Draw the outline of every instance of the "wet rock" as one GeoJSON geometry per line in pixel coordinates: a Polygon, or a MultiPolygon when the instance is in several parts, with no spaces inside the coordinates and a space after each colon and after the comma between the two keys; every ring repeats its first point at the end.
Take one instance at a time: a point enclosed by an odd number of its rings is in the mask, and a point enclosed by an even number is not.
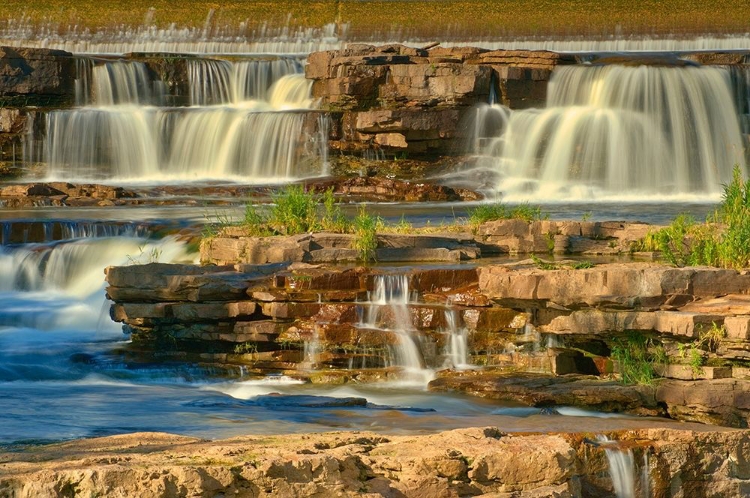
{"type": "Polygon", "coordinates": [[[725,378],[710,380],[664,380],[659,383],[656,393],[657,400],[666,406],[671,417],[683,420],[746,428],[750,419],[750,381],[738,379],[729,379],[725,378]]]}
{"type": "Polygon", "coordinates": [[[724,321],[724,317],[719,315],[673,311],[662,311],[650,312],[628,311],[600,310],[594,310],[577,311],[567,315],[554,318],[547,324],[540,327],[540,332],[563,334],[582,334],[591,335],[612,333],[626,330],[653,331],[665,334],[696,338],[703,332],[715,325],[720,326],[724,321]]]}
{"type": "Polygon", "coordinates": [[[544,270],[536,268],[514,270],[506,266],[484,266],[479,269],[479,290],[497,302],[524,301],[538,308],[540,303],[550,303],[564,307],[582,307],[591,306],[642,309],[653,309],[665,303],[674,296],[690,294],[702,298],[717,297],[731,292],[739,293],[750,289],[750,275],[745,275],[736,271],[713,268],[673,268],[646,263],[600,265],[587,269],[570,269],[544,270]]]}
{"type": "Polygon", "coordinates": [[[386,202],[400,201],[413,202],[443,202],[467,200],[473,200],[478,194],[462,189],[457,189],[432,183],[399,180],[380,177],[365,176],[344,179],[339,181],[315,184],[315,189],[320,193],[332,186],[335,193],[354,200],[374,200],[386,202]]]}
{"type": "Polygon", "coordinates": [[[105,271],[108,284],[107,293],[110,299],[117,301],[147,302],[152,301],[203,301],[237,299],[245,296],[248,287],[253,283],[265,282],[268,278],[264,271],[274,267],[258,267],[255,274],[236,273],[229,267],[182,265],[154,263],[124,267],[108,267],[105,271]]]}
{"type": "MultiPolygon", "coordinates": [[[[284,262],[330,263],[345,261],[356,261],[361,258],[359,251],[353,248],[355,236],[351,234],[339,234],[321,233],[286,236],[263,237],[245,236],[240,228],[223,231],[219,236],[204,240],[201,245],[201,260],[206,263],[223,265],[236,263],[247,264],[279,263],[284,262]]],[[[375,251],[375,260],[380,261],[459,261],[478,258],[481,253],[471,239],[459,234],[422,234],[418,235],[378,234],[378,247],[375,251]]]]}
{"type": "Polygon", "coordinates": [[[123,203],[127,200],[136,198],[137,194],[133,191],[119,187],[91,184],[72,184],[65,182],[51,182],[47,183],[15,184],[0,188],[0,202],[7,207],[25,207],[51,205],[64,206],[101,205],[106,202],[110,205],[123,203]]]}
{"type": "Polygon", "coordinates": [[[597,377],[568,375],[562,377],[528,374],[495,374],[470,372],[468,373],[445,373],[429,383],[429,389],[435,391],[451,391],[464,392],[492,399],[518,402],[531,406],[574,406],[601,411],[609,411],[650,415],[662,415],[662,409],[658,406],[654,388],[646,386],[629,386],[613,381],[602,380],[597,377]]]}

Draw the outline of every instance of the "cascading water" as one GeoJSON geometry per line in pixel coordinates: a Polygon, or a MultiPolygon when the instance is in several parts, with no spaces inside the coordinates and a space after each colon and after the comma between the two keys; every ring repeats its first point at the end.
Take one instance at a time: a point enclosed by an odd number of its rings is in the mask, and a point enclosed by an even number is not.
{"type": "Polygon", "coordinates": [[[150,230],[148,225],[143,223],[119,223],[87,221],[51,220],[39,220],[35,221],[21,220],[11,220],[7,221],[0,221],[0,245],[36,243],[42,243],[70,239],[110,237],[145,237],[149,235],[150,230]]]}
{"type": "Polygon", "coordinates": [[[605,436],[598,436],[597,440],[602,443],[609,466],[613,487],[617,498],[649,498],[651,485],[649,473],[648,453],[644,452],[642,472],[638,474],[632,449],[618,447],[615,443],[605,436]]]}
{"type": "Polygon", "coordinates": [[[498,144],[485,153],[496,155],[501,177],[497,188],[507,200],[544,199],[564,199],[675,194],[717,194],[729,179],[735,163],[745,170],[744,146],[727,70],[713,67],[610,66],[569,66],[557,68],[550,82],[546,109],[513,111],[498,144]]]}
{"type": "Polygon", "coordinates": [[[187,180],[213,178],[258,182],[287,180],[324,174],[326,158],[327,121],[323,115],[300,112],[311,107],[310,84],[300,72],[302,63],[297,59],[288,59],[232,62],[198,59],[189,62],[190,90],[194,105],[190,107],[159,107],[165,96],[163,83],[149,80],[149,73],[143,63],[115,61],[92,67],[79,63],[81,93],[89,87],[93,104],[73,110],[57,111],[47,113],[44,159],[48,166],[48,179],[107,180],[187,180]]]}
{"type": "Polygon", "coordinates": [[[420,383],[426,384],[432,376],[432,371],[426,369],[423,355],[421,351],[409,308],[410,302],[409,279],[408,275],[377,275],[374,280],[374,288],[369,293],[368,303],[363,303],[364,311],[361,322],[358,326],[364,329],[376,330],[382,333],[393,335],[393,341],[388,341],[389,356],[387,360],[387,365],[403,367],[409,377],[413,377],[420,383]]]}
{"type": "MultiPolygon", "coordinates": [[[[276,58],[278,59],[241,61],[234,62],[212,59],[194,59],[188,61],[188,76],[190,81],[191,99],[192,105],[209,105],[233,103],[237,104],[249,100],[259,100],[270,101],[268,94],[270,88],[283,77],[291,75],[301,75],[303,68],[301,60],[294,58],[276,58]]],[[[308,98],[309,90],[300,100],[308,98]]]]}
{"type": "Polygon", "coordinates": [[[452,367],[460,369],[472,368],[472,366],[469,361],[468,346],[468,332],[466,327],[460,326],[460,317],[456,309],[445,309],[445,315],[447,332],[449,337],[447,344],[447,360],[452,367]]]}

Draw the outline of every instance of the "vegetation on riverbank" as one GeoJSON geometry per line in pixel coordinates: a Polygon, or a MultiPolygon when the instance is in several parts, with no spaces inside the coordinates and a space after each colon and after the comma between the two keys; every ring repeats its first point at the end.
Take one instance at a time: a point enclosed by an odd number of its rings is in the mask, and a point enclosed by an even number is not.
{"type": "Polygon", "coordinates": [[[501,203],[483,204],[469,210],[467,218],[457,217],[449,224],[415,227],[403,217],[396,223],[388,223],[380,217],[369,212],[365,204],[361,204],[356,214],[351,220],[345,216],[331,188],[320,194],[307,190],[301,185],[288,185],[271,197],[273,202],[268,208],[252,203],[246,204],[243,219],[236,221],[220,216],[205,225],[203,236],[209,238],[216,236],[225,228],[231,226],[241,226],[248,235],[262,237],[278,235],[292,235],[314,232],[350,233],[355,235],[354,248],[358,250],[363,261],[373,261],[378,242],[377,233],[415,234],[448,231],[476,231],[480,224],[489,221],[507,219],[518,219],[528,222],[545,219],[547,215],[540,207],[524,204],[512,207],[501,203]]]}
{"type": "Polygon", "coordinates": [[[750,266],[750,204],[750,180],[743,180],[740,168],[735,166],[732,181],[724,187],[723,200],[714,213],[703,223],[698,223],[689,215],[680,215],[670,225],[647,235],[638,249],[659,251],[666,261],[677,266],[696,266],[703,265],[727,268],[743,269],[750,266]]]}
{"type": "Polygon", "coordinates": [[[163,29],[171,25],[204,29],[208,32],[248,35],[263,26],[267,28],[319,28],[327,24],[334,24],[350,36],[361,38],[392,33],[396,40],[405,36],[446,40],[452,38],[493,36],[598,36],[642,34],[646,35],[745,32],[747,28],[746,19],[750,18],[750,4],[718,0],[648,0],[641,2],[581,0],[464,0],[458,1],[428,0],[349,0],[226,2],[220,4],[194,0],[177,3],[161,0],[128,2],[80,0],[73,2],[66,0],[33,1],[7,0],[0,8],[0,19],[26,19],[36,24],[51,23],[52,30],[60,32],[108,27],[152,25],[163,29]]]}

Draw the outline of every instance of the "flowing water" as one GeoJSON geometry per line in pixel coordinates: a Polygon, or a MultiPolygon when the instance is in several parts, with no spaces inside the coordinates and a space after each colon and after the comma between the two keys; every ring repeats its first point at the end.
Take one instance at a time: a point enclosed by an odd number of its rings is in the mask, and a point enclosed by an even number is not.
{"type": "Polygon", "coordinates": [[[648,453],[644,450],[641,471],[638,471],[633,450],[629,448],[622,448],[605,436],[598,436],[598,440],[604,449],[609,466],[613,487],[617,498],[650,498],[651,481],[649,471],[648,453]]]}
{"type": "Polygon", "coordinates": [[[301,73],[301,60],[292,58],[246,60],[236,62],[208,59],[188,60],[190,107],[164,106],[167,96],[164,84],[154,78],[143,62],[111,61],[95,65],[91,62],[79,64],[78,101],[84,104],[74,109],[47,112],[43,137],[31,132],[27,142],[41,145],[26,147],[29,161],[41,160],[48,165],[48,180],[83,181],[180,181],[202,179],[226,179],[254,183],[277,182],[320,175],[326,173],[327,125],[324,115],[311,111],[310,84],[301,73]]]}
{"type": "MultiPolygon", "coordinates": [[[[150,226],[204,222],[206,212],[192,208],[91,208],[0,210],[0,443],[55,440],[147,430],[166,431],[208,437],[350,428],[388,431],[429,432],[456,427],[494,425],[510,431],[580,430],[582,416],[588,430],[667,425],[667,420],[616,418],[561,408],[558,416],[458,395],[428,393],[424,386],[438,367],[468,368],[468,336],[455,309],[445,306],[446,347],[439,351],[417,333],[410,310],[421,305],[404,274],[378,276],[366,302],[361,302],[360,326],[391,338],[378,365],[351,365],[356,368],[389,366],[404,371],[404,380],[375,386],[310,386],[285,377],[254,378],[238,367],[231,375],[198,365],[173,362],[145,364],[132,361],[121,351],[129,339],[109,317],[103,278],[104,267],[158,261],[194,261],[183,240],[157,237],[150,226]]],[[[310,85],[301,74],[306,54],[313,50],[340,48],[347,41],[346,26],[329,25],[321,30],[220,28],[158,29],[149,24],[115,33],[94,33],[74,27],[36,27],[21,18],[0,26],[0,44],[64,48],[77,53],[120,54],[129,52],[244,53],[244,57],[187,57],[188,88],[179,94],[159,80],[146,62],[78,55],[75,108],[44,113],[30,130],[24,159],[48,163],[48,179],[99,181],[118,184],[146,182],[280,182],[326,174],[327,123],[310,98],[310,85]]],[[[513,112],[497,104],[479,109],[474,125],[476,138],[466,147],[491,163],[492,186],[508,199],[543,199],[552,218],[630,219],[664,223],[682,210],[701,216],[710,210],[732,161],[741,164],[750,102],[747,72],[736,68],[639,68],[580,65],[555,71],[546,109],[513,112]],[[656,185],[666,185],[675,203],[664,205],[665,192],[656,185]],[[618,201],[625,188],[629,204],[618,201]]],[[[467,45],[588,50],[722,48],[748,47],[750,36],[683,39],[466,41],[467,45]]],[[[467,205],[442,204],[372,206],[374,210],[397,221],[404,214],[417,225],[465,216],[467,205]]],[[[305,361],[313,370],[322,358],[317,333],[305,346],[305,361]]],[[[383,39],[408,39],[390,32],[383,39]]],[[[228,208],[221,215],[242,216],[228,208]]]]}
{"type": "Polygon", "coordinates": [[[482,155],[494,158],[494,166],[500,177],[495,189],[508,201],[544,199],[579,200],[605,198],[637,198],[702,195],[717,198],[724,184],[730,180],[733,166],[737,165],[746,173],[745,146],[739,119],[730,71],[724,68],[683,66],[673,67],[606,65],[558,66],[550,80],[546,108],[511,111],[497,105],[484,106],[478,110],[473,149],[482,155]]]}
{"type": "MultiPolygon", "coordinates": [[[[434,39],[425,40],[411,32],[395,29],[374,32],[365,38],[351,36],[348,23],[329,23],[320,28],[306,28],[287,25],[274,26],[263,23],[253,27],[245,20],[236,23],[216,24],[211,9],[203,26],[185,27],[174,25],[161,29],[153,24],[153,11],[144,12],[144,24],[136,26],[118,26],[112,29],[93,30],[62,22],[35,23],[25,16],[9,18],[0,23],[0,45],[63,49],[75,53],[120,54],[135,52],[187,53],[196,54],[306,54],[313,51],[343,49],[349,43],[370,43],[375,44],[402,43],[410,46],[421,47],[434,39]]],[[[616,32],[590,36],[585,35],[558,37],[543,36],[533,37],[517,37],[505,35],[500,28],[497,35],[491,38],[477,38],[471,33],[447,33],[441,46],[476,46],[491,50],[514,49],[547,50],[569,52],[618,52],[622,51],[659,52],[718,50],[742,50],[750,47],[750,33],[739,33],[652,35],[624,35],[616,32]]]]}

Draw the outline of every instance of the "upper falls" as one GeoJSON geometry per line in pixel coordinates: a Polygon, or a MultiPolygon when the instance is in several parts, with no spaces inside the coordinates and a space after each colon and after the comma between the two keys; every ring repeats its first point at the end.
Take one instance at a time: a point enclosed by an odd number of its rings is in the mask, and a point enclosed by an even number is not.
{"type": "Polygon", "coordinates": [[[744,137],[741,133],[729,70],[716,67],[674,67],[606,65],[576,65],[556,68],[549,83],[546,108],[511,111],[498,109],[492,113],[482,109],[479,114],[500,123],[490,126],[479,122],[476,130],[494,129],[495,140],[477,140],[483,153],[496,158],[501,178],[497,187],[500,193],[508,199],[570,200],[619,196],[716,194],[730,178],[734,164],[746,170],[744,137]]]}
{"type": "Polygon", "coordinates": [[[302,61],[296,58],[269,58],[234,61],[194,58],[186,60],[186,96],[169,95],[165,83],[155,76],[143,62],[118,60],[95,64],[91,59],[79,59],[76,89],[77,109],[47,112],[44,137],[33,136],[32,159],[43,159],[48,165],[48,178],[70,180],[148,180],[235,179],[247,182],[282,181],[321,174],[325,166],[326,148],[326,119],[318,113],[311,113],[310,84],[302,74],[302,61]],[[165,105],[170,100],[181,98],[189,105],[165,105]]]}

